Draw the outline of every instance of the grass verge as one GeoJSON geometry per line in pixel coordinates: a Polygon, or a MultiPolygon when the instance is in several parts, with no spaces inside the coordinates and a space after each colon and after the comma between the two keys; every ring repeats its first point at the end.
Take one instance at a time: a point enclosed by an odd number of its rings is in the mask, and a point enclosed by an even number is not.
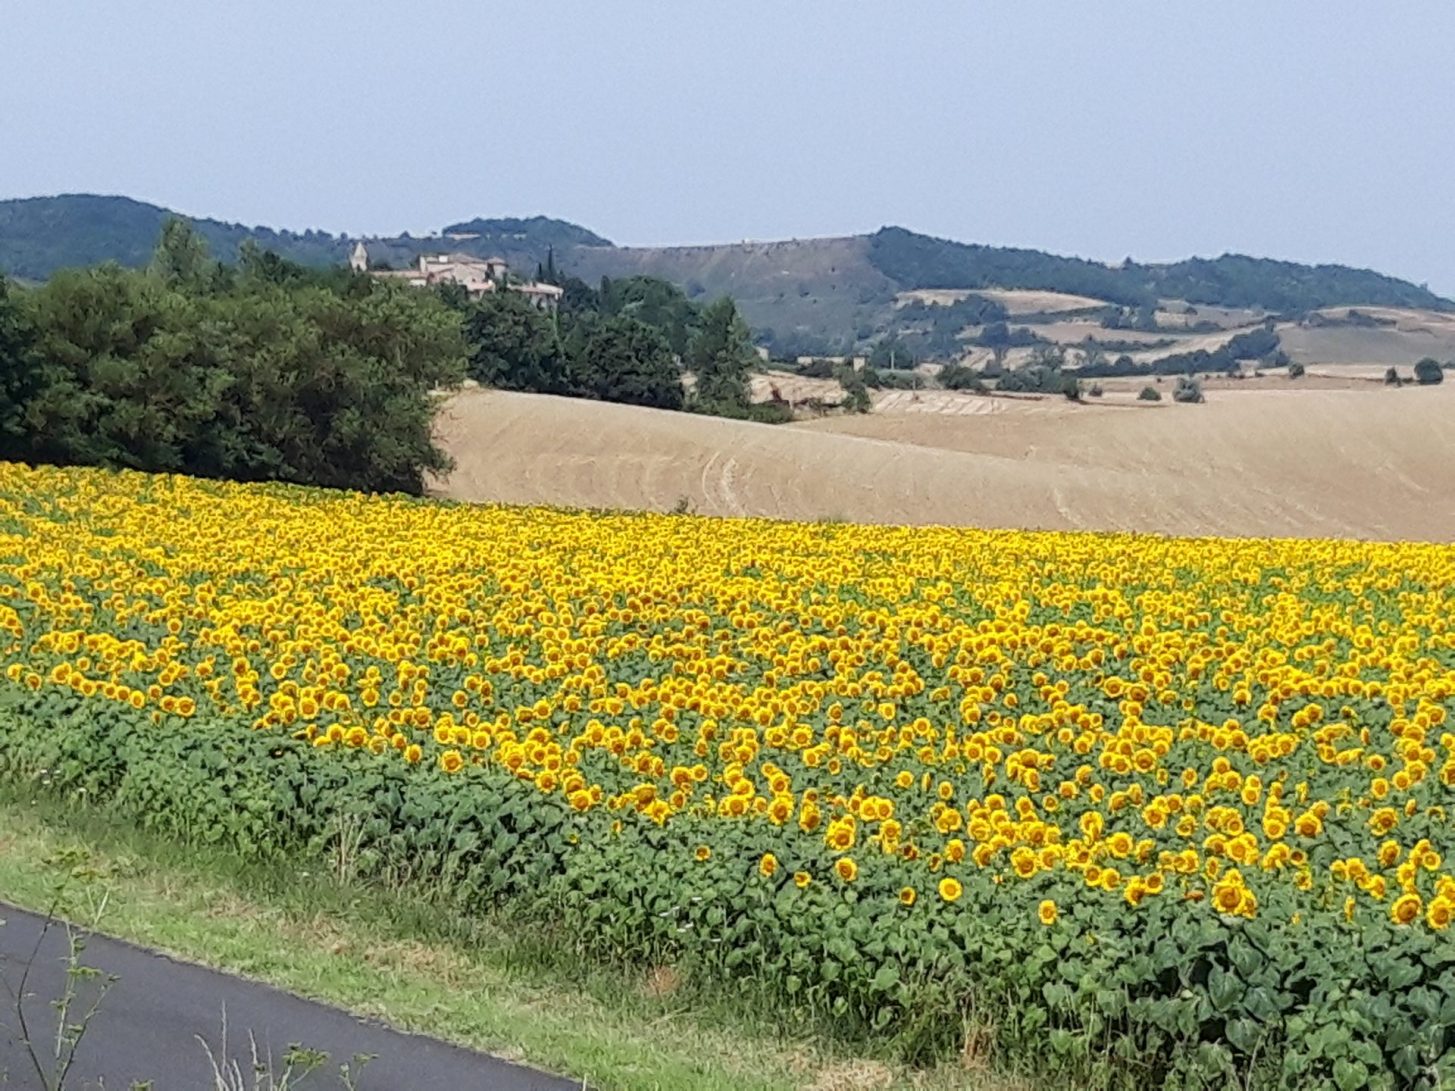
{"type": "Polygon", "coordinates": [[[146,836],[102,811],[76,807],[0,785],[0,896],[21,908],[46,911],[64,889],[63,907],[107,898],[103,932],[195,962],[240,974],[412,1031],[432,1035],[584,1080],[594,1088],[669,1091],[808,1088],[814,1091],[875,1091],[899,1087],[1009,1091],[1025,1087],[973,1064],[911,1072],[812,1037],[786,1038],[772,1011],[755,1011],[738,998],[683,987],[668,966],[644,974],[625,968],[584,966],[561,957],[546,938],[493,919],[465,918],[419,898],[362,887],[326,861],[308,869],[255,866],[230,855],[146,836]]]}

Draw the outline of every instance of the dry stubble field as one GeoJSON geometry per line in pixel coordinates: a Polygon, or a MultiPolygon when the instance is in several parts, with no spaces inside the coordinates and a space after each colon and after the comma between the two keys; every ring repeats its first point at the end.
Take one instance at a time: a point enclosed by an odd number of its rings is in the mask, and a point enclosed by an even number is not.
{"type": "Polygon", "coordinates": [[[684,501],[701,514],[899,524],[1142,531],[1184,535],[1332,537],[1435,540],[1455,538],[1455,474],[1448,461],[1455,444],[1455,387],[1386,389],[1375,384],[1318,380],[1295,388],[1279,380],[1210,386],[1207,404],[1137,406],[1109,383],[1106,404],[1073,405],[1056,400],[1024,401],[923,391],[915,403],[902,392],[881,392],[881,410],[865,417],[834,417],[787,426],[769,426],[610,404],[472,389],[453,397],[441,415],[440,436],[458,464],[436,493],[461,500],[667,511],[684,501]]]}

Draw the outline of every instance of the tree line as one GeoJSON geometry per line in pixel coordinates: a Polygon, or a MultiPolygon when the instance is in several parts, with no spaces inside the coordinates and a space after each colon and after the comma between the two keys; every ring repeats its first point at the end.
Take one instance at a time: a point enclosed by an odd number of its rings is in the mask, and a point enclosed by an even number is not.
{"type": "Polygon", "coordinates": [[[61,272],[37,289],[0,288],[0,457],[17,461],[106,466],[251,481],[270,480],[382,491],[421,492],[424,473],[446,469],[447,459],[432,443],[433,389],[459,383],[467,354],[457,318],[435,298],[340,271],[313,271],[248,246],[235,267],[212,260],[201,237],[179,220],[167,223],[149,267],[136,271],[113,264],[61,272]]]}
{"type": "Polygon", "coordinates": [[[1275,367],[1287,365],[1290,358],[1281,350],[1279,333],[1267,325],[1233,335],[1214,350],[1201,349],[1166,355],[1155,360],[1138,362],[1124,353],[1113,360],[1095,344],[1083,345],[1083,358],[1078,373],[1085,378],[1117,377],[1121,376],[1223,373],[1237,370],[1243,360],[1258,360],[1262,366],[1275,367]]]}
{"type": "Polygon", "coordinates": [[[1320,308],[1341,305],[1413,307],[1450,311],[1453,304],[1424,287],[1368,270],[1336,265],[1309,265],[1228,253],[1213,259],[1190,259],[1167,264],[1139,264],[1129,258],[1115,266],[1028,249],[967,244],[917,234],[901,228],[887,227],[870,236],[868,258],[875,268],[895,282],[899,289],[971,289],[992,287],[1048,290],[1091,297],[1134,309],[1155,307],[1161,299],[1180,299],[1189,303],[1250,308],[1298,316],[1320,308]]]}
{"type": "Polygon", "coordinates": [[[516,292],[493,292],[472,301],[446,289],[445,298],[461,315],[469,353],[467,373],[482,384],[501,389],[563,395],[744,418],[762,413],[750,400],[749,374],[756,356],[749,329],[729,296],[701,307],[669,282],[650,277],[604,278],[596,288],[556,272],[552,261],[537,274],[565,292],[557,312],[542,312],[516,292]],[[690,375],[691,390],[683,382],[690,375]]]}
{"type": "Polygon", "coordinates": [[[493,386],[748,417],[753,414],[747,382],[754,348],[731,299],[699,307],[665,282],[639,278],[592,287],[562,277],[567,298],[556,316],[540,312],[516,292],[501,291],[471,301],[452,285],[426,292],[337,268],[311,269],[246,244],[235,266],[213,260],[203,239],[185,221],[168,221],[148,267],[128,270],[114,263],[59,272],[41,286],[26,289],[0,278],[0,460],[90,465],[248,481],[277,481],[370,491],[422,492],[427,475],[449,469],[449,459],[432,441],[438,395],[470,376],[493,386]],[[684,392],[684,369],[694,376],[691,394],[684,392]]]}

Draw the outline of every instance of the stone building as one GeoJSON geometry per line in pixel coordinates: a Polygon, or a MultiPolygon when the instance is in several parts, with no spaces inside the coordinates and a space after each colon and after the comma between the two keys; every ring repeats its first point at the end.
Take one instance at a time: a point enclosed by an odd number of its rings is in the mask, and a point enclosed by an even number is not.
{"type": "Polygon", "coordinates": [[[414,267],[401,270],[370,270],[368,248],[359,240],[351,251],[349,263],[353,271],[383,278],[405,281],[412,286],[426,287],[447,283],[460,284],[472,298],[499,290],[518,291],[540,310],[556,311],[564,293],[562,289],[554,285],[514,278],[510,273],[508,263],[500,257],[479,258],[463,253],[420,254],[414,267]]]}

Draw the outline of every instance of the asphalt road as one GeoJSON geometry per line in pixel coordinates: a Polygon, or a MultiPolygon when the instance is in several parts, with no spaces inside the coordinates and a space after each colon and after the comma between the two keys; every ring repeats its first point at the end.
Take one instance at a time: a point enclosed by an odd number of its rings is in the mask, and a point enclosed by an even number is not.
{"type": "MultiPolygon", "coordinates": [[[[150,1081],[155,1091],[213,1091],[213,1069],[199,1038],[206,1041],[221,1061],[223,1016],[227,1025],[226,1058],[239,1064],[247,1088],[253,1088],[249,1035],[277,1061],[292,1043],[328,1053],[330,1062],[299,1085],[299,1091],[339,1091],[338,1066],[358,1054],[374,1054],[357,1085],[358,1091],[580,1091],[581,1085],[424,1037],[405,1034],[247,980],[225,975],[101,936],[90,935],[81,963],[117,977],[77,1054],[66,1091],[126,1091],[137,1081],[150,1081]]],[[[64,927],[55,927],[42,937],[42,919],[0,903],[0,1035],[0,1090],[21,1091],[44,1088],[19,1040],[15,995],[27,966],[32,966],[24,1009],[35,1038],[51,1040],[57,1020],[50,1003],[64,990],[67,943],[64,927]]]]}

